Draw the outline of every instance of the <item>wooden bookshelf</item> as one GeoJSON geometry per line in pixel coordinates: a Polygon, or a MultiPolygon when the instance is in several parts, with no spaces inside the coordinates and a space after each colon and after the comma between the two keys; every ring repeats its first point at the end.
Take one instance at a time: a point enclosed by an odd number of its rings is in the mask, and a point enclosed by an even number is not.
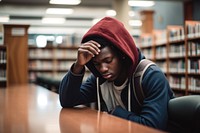
{"type": "Polygon", "coordinates": [[[154,59],[155,63],[159,66],[164,73],[167,74],[167,66],[168,68],[167,64],[168,66],[167,59],[167,44],[166,46],[167,40],[167,33],[166,35],[167,31],[165,30],[155,30],[153,31],[154,39],[154,44],[153,44],[155,48],[151,49],[154,50],[155,56],[154,54],[154,59]]]}
{"type": "Polygon", "coordinates": [[[145,57],[151,60],[154,60],[155,56],[154,58],[155,54],[154,56],[154,50],[151,50],[155,47],[153,47],[154,43],[154,38],[153,34],[147,33],[145,33],[141,35],[140,41],[141,43],[140,44],[140,48],[143,52],[145,55],[145,57]]]}
{"type": "Polygon", "coordinates": [[[169,81],[171,88],[178,94],[176,95],[181,95],[200,94],[200,22],[196,21],[185,21],[185,26],[175,25],[169,25],[166,29],[162,30],[154,30],[151,36],[149,33],[148,36],[142,33],[141,40],[145,40],[144,38],[151,40],[146,38],[151,38],[152,38],[151,45],[145,46],[145,42],[141,41],[140,47],[145,56],[150,57],[154,57],[150,59],[156,62],[166,75],[169,81]],[[147,53],[151,53],[153,55],[148,55],[147,53]]]}
{"type": "Polygon", "coordinates": [[[186,77],[185,58],[185,39],[184,26],[174,25],[169,25],[171,26],[167,26],[167,61],[168,67],[167,76],[169,80],[170,85],[173,90],[184,95],[186,94],[186,77]]]}
{"type": "Polygon", "coordinates": [[[58,80],[62,80],[61,79],[70,68],[73,62],[74,63],[75,62],[77,54],[77,49],[79,48],[75,46],[69,47],[71,46],[49,46],[41,48],[34,46],[29,46],[29,81],[31,82],[35,82],[36,78],[39,76],[50,77],[58,80]]]}
{"type": "Polygon", "coordinates": [[[186,93],[189,94],[197,93],[200,94],[200,21],[185,21],[186,41],[185,39],[186,49],[186,81],[187,89],[186,93]]]}
{"type": "Polygon", "coordinates": [[[27,84],[28,82],[28,73],[27,60],[28,42],[28,33],[27,31],[29,27],[29,25],[12,25],[6,24],[2,27],[4,27],[4,44],[6,47],[6,86],[11,86],[16,85],[27,84]]]}

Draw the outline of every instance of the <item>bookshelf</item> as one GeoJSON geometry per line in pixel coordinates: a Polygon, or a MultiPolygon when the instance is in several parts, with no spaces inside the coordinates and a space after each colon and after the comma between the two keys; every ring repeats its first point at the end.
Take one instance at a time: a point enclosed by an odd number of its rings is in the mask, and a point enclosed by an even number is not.
{"type": "Polygon", "coordinates": [[[6,53],[6,46],[4,45],[0,45],[0,87],[6,87],[7,78],[6,75],[6,64],[7,60],[6,53]]]}
{"type": "Polygon", "coordinates": [[[34,46],[29,46],[29,81],[31,82],[35,82],[37,77],[40,76],[47,77],[51,77],[58,80],[62,80],[61,79],[70,68],[73,62],[74,63],[76,59],[76,54],[78,47],[74,46],[73,47],[67,46],[49,46],[41,48],[34,46]]]}
{"type": "Polygon", "coordinates": [[[153,46],[154,42],[154,38],[153,34],[147,33],[145,33],[141,35],[140,41],[141,43],[140,44],[140,48],[143,52],[146,58],[151,59],[149,60],[154,60],[154,55],[155,57],[154,52],[155,51],[151,49],[155,48],[153,46]]]}
{"type": "Polygon", "coordinates": [[[167,44],[166,46],[167,40],[167,33],[166,35],[167,31],[165,30],[154,30],[153,32],[154,40],[154,44],[153,44],[155,48],[151,50],[154,50],[155,56],[154,54],[154,59],[155,63],[159,66],[164,73],[167,74],[167,69],[168,65],[167,60],[167,44]]]}
{"type": "Polygon", "coordinates": [[[152,34],[142,34],[140,48],[146,57],[156,62],[157,65],[162,69],[169,81],[171,87],[177,95],[181,95],[200,94],[200,21],[185,21],[185,26],[175,25],[169,25],[166,29],[162,30],[154,30],[152,34]],[[150,45],[146,46],[145,40],[154,40],[152,41],[148,41],[150,45]],[[153,55],[149,55],[150,52],[153,55]]]}
{"type": "Polygon", "coordinates": [[[6,69],[5,67],[6,73],[5,71],[6,77],[6,86],[10,86],[26,84],[28,83],[28,69],[27,65],[28,61],[27,62],[28,42],[28,32],[29,25],[17,25],[9,24],[5,24],[3,25],[4,31],[4,39],[3,37],[5,48],[2,49],[6,49],[6,69]]]}
{"type": "Polygon", "coordinates": [[[186,78],[185,58],[186,54],[185,47],[185,37],[184,26],[174,25],[169,25],[171,26],[167,26],[167,52],[167,61],[168,65],[167,76],[169,80],[170,85],[173,90],[178,93],[182,93],[182,95],[186,95],[186,78]]]}
{"type": "Polygon", "coordinates": [[[186,47],[186,70],[187,76],[186,74],[187,82],[187,94],[200,93],[200,21],[187,21],[185,22],[186,40],[185,39],[186,47]]]}

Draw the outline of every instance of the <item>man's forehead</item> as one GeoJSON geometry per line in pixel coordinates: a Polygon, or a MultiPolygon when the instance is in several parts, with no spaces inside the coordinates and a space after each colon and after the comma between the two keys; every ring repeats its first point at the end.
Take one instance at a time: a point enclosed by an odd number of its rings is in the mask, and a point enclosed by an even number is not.
{"type": "Polygon", "coordinates": [[[112,48],[111,48],[107,46],[105,47],[103,47],[100,51],[100,53],[93,58],[93,61],[103,60],[103,59],[111,57],[114,55],[115,55],[115,54],[112,48]]]}

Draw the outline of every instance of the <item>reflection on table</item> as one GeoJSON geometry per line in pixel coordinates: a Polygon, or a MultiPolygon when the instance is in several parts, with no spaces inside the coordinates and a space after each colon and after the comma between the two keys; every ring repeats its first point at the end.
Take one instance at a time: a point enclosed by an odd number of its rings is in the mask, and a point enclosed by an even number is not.
{"type": "Polygon", "coordinates": [[[59,103],[58,94],[57,94],[46,89],[42,87],[33,85],[25,85],[23,86],[17,86],[11,87],[4,89],[0,89],[0,133],[45,133],[49,132],[54,133],[58,133],[60,132],[59,125],[59,115],[61,108],[60,104],[59,103]]]}
{"type": "Polygon", "coordinates": [[[95,110],[92,110],[88,108],[74,108],[70,109],[62,109],[60,113],[60,119],[59,117],[60,127],[61,133],[160,133],[163,131],[160,131],[147,127],[141,125],[136,123],[119,118],[108,114],[104,112],[99,112],[95,110]]]}
{"type": "Polygon", "coordinates": [[[162,133],[160,131],[140,125],[136,123],[125,120],[108,114],[104,112],[98,112],[97,110],[93,110],[87,107],[80,107],[69,108],[65,109],[60,106],[59,99],[59,95],[46,89],[42,87],[30,84],[30,85],[19,86],[9,87],[5,89],[0,89],[0,133],[61,133],[122,133],[162,133]]]}

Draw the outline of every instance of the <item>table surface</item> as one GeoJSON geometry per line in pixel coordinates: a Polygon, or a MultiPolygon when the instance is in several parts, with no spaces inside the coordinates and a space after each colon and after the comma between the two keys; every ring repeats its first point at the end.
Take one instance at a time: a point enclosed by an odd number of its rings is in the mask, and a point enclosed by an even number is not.
{"type": "Polygon", "coordinates": [[[132,122],[110,115],[104,112],[99,112],[86,107],[78,107],[65,109],[60,106],[59,99],[59,95],[44,88],[36,85],[31,84],[29,85],[17,86],[11,87],[4,89],[0,89],[0,133],[61,133],[113,133],[148,133],[161,133],[162,131],[157,130],[132,122]]]}

